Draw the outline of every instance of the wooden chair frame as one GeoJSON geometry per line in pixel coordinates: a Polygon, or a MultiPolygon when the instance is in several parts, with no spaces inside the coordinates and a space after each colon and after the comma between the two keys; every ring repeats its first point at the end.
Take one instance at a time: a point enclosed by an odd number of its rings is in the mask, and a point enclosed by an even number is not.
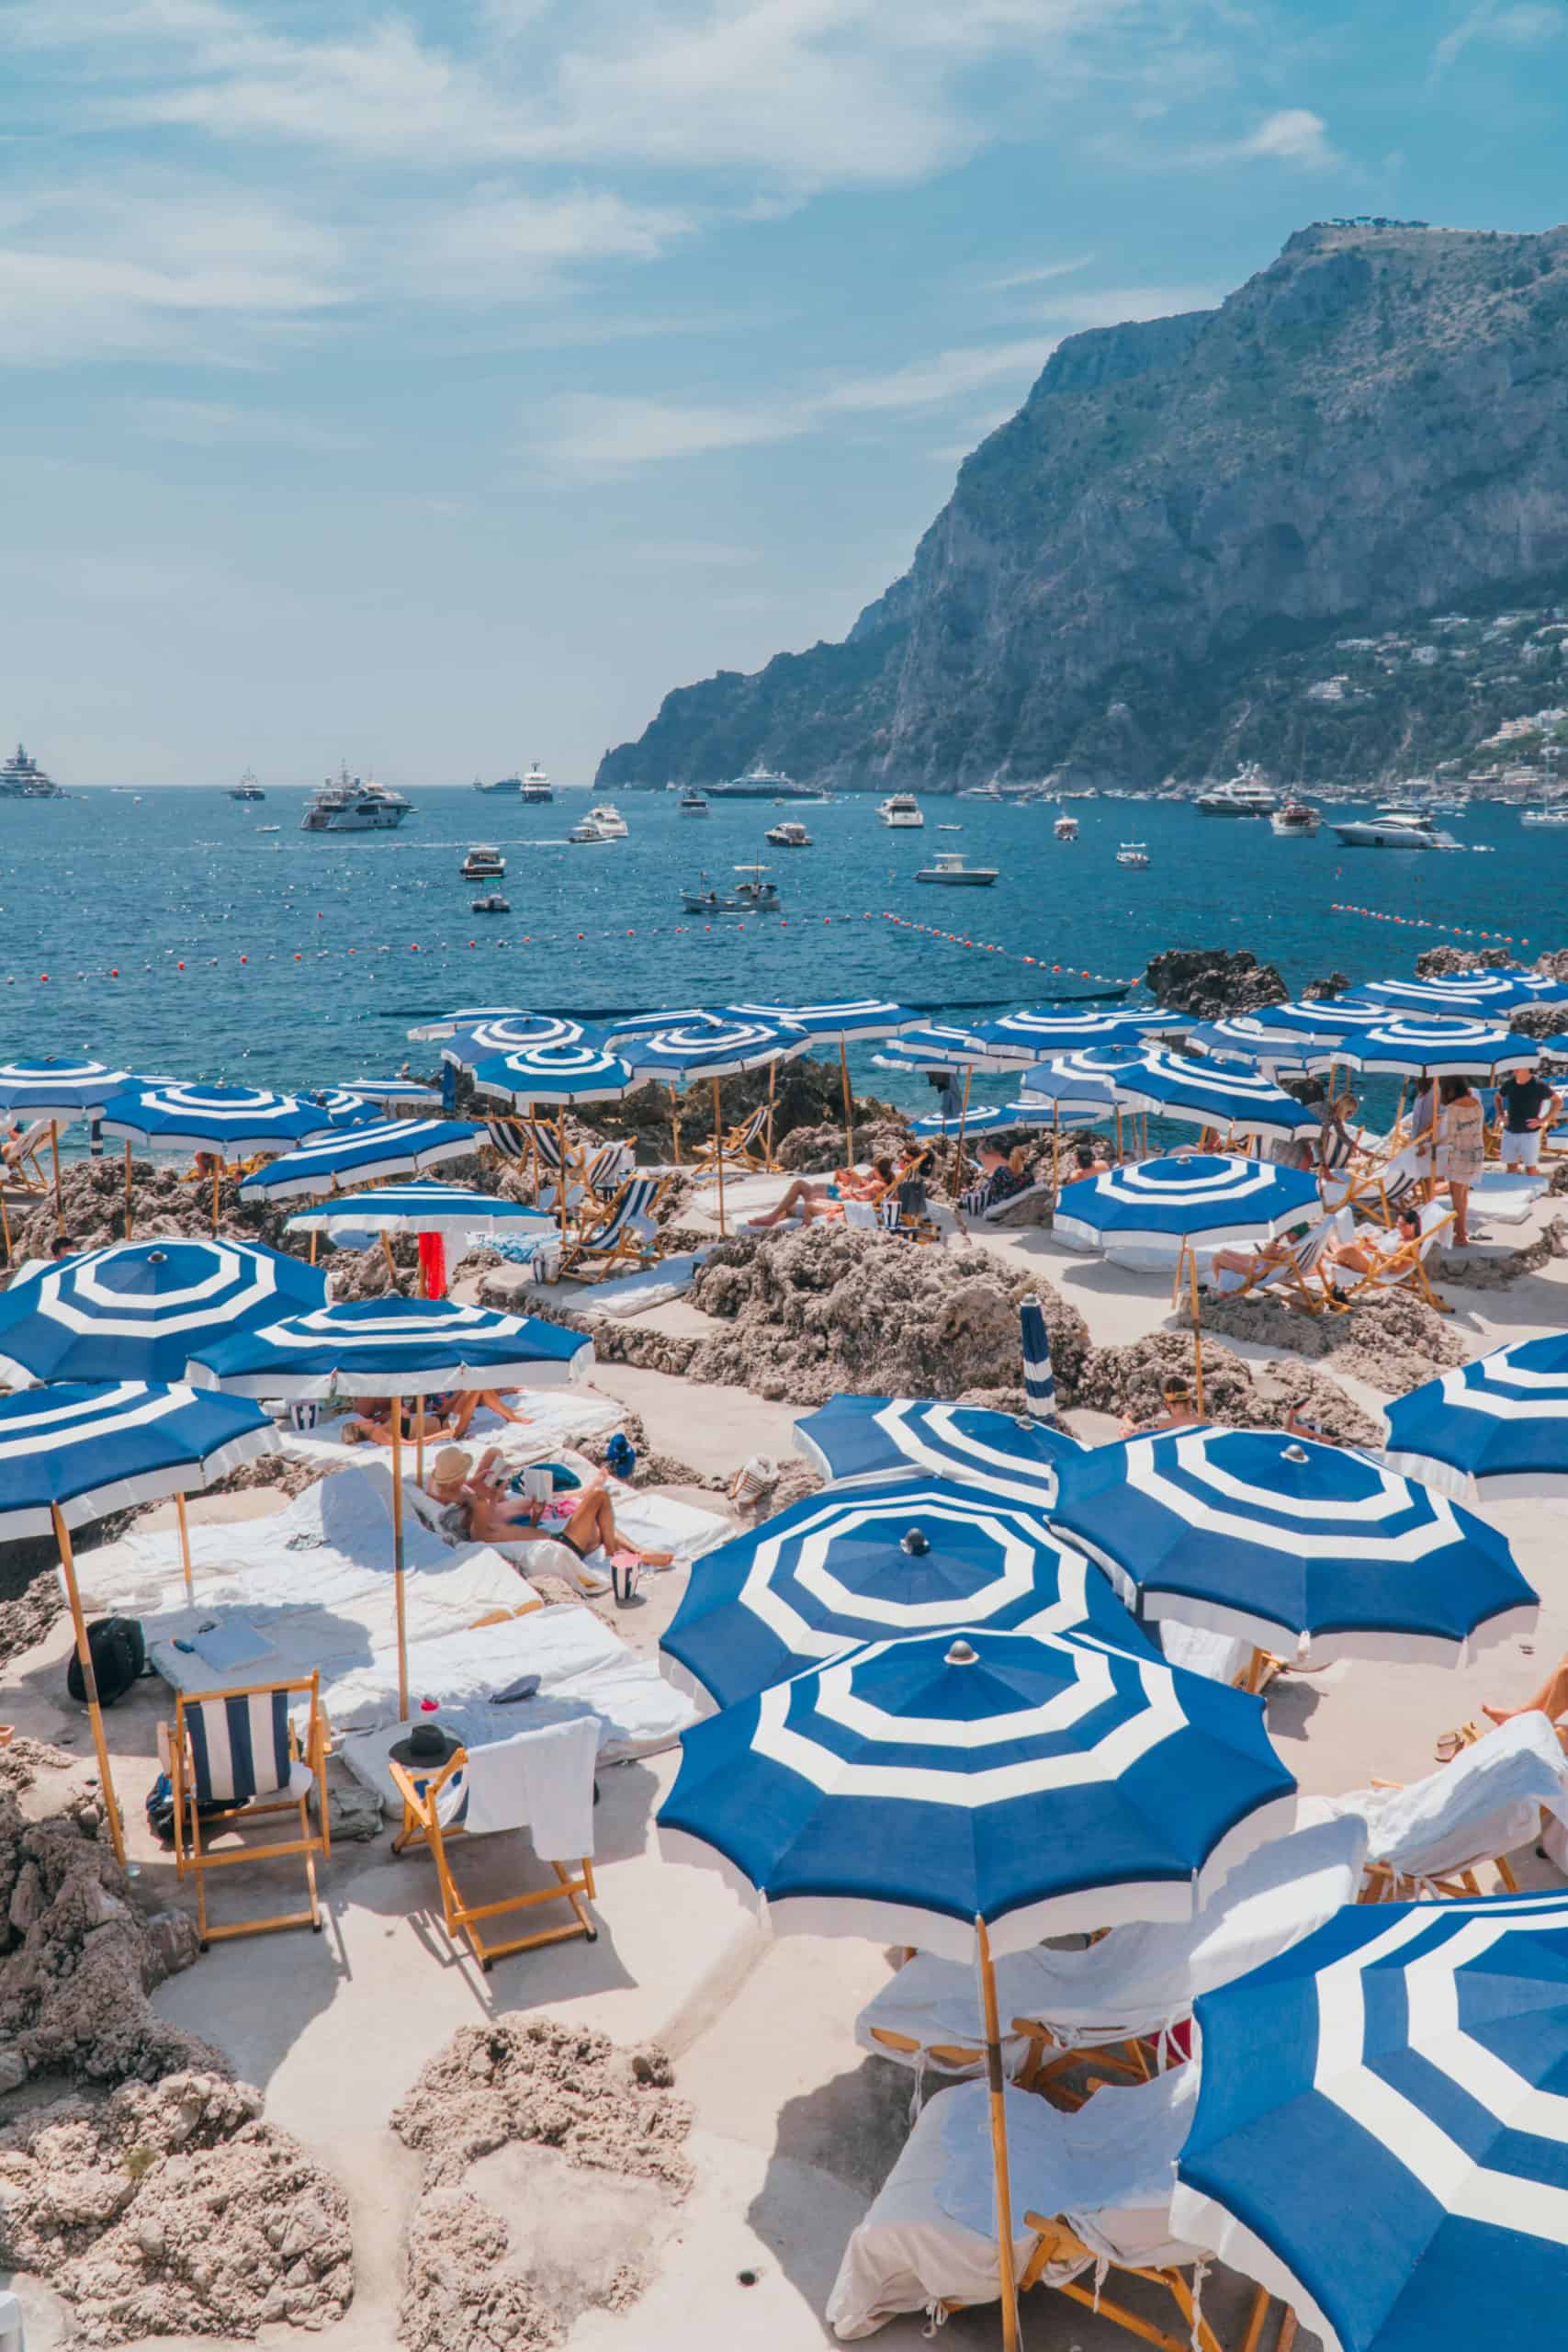
{"type": "MultiPolygon", "coordinates": [[[[773,1106],[765,1098],[742,1120],[727,1131],[723,1140],[723,1159],[727,1170],[733,1167],[737,1172],[770,1172],[776,1164],[769,1158],[766,1148],[766,1129],[773,1106]],[[761,1138],[762,1147],[760,1155],[756,1148],[761,1138]]],[[[718,1144],[712,1136],[700,1148],[688,1171],[694,1176],[716,1173],[719,1160],[718,1144]]]]}
{"type": "Polygon", "coordinates": [[[1331,1301],[1337,1309],[1346,1309],[1365,1294],[1411,1288],[1438,1313],[1450,1314],[1454,1308],[1433,1290],[1426,1273],[1424,1260],[1444,1230],[1455,1220],[1452,1208],[1424,1228],[1409,1263],[1396,1272],[1389,1265],[1378,1266],[1359,1276],[1348,1288],[1330,1291],[1331,1301]]]}
{"type": "MultiPolygon", "coordinates": [[[[1468,1862],[1436,1874],[1403,1874],[1387,1862],[1366,1862],[1356,1899],[1358,1904],[1384,1904],[1420,1900],[1430,1892],[1444,1899],[1484,1899],[1485,1894],[1475,1874],[1478,1869],[1488,1864],[1497,1872],[1501,1893],[1512,1895],[1521,1892],[1506,1854],[1477,1855],[1468,1862]]],[[[1374,1778],[1371,1784],[1375,1789],[1396,1791],[1407,1784],[1374,1778]]],[[[1473,1738],[1466,1738],[1462,1745],[1474,1745],[1473,1738]]]]}
{"type": "Polygon", "coordinates": [[[400,1854],[419,1847],[426,1848],[434,1859],[447,1934],[455,1945],[466,1939],[484,1972],[489,1973],[497,1959],[515,1952],[581,1936],[590,1941],[597,1940],[598,1928],[583,1903],[597,1901],[592,1860],[582,1857],[575,1876],[558,1860],[550,1863],[559,1884],[481,1905],[466,1902],[457,1884],[447,1849],[448,1843],[469,1834],[461,1823],[443,1824],[438,1814],[441,1793],[468,1763],[467,1748],[458,1748],[430,1779],[416,1781],[398,1760],[389,1758],[389,1770],[403,1803],[403,1826],[392,1841],[392,1851],[400,1854]],[[567,1902],[574,1915],[571,1922],[501,1940],[489,1940],[480,1923],[558,1902],[567,1902]]]}
{"type": "MultiPolygon", "coordinates": [[[[1209,2322],[1196,2307],[1191,2284],[1179,2267],[1128,2268],[1111,2265],[1122,2276],[1145,2279],[1165,2289],[1185,2322],[1182,2334],[1168,2333],[1145,2317],[1107,2296],[1101,2289],[1076,2278],[1053,2285],[1051,2290],[1075,2301],[1162,2352],[1224,2352],[1209,2322]]],[[[1018,2284],[1021,2294],[1046,2281],[1043,2274],[1054,2260],[1080,2259],[1094,2265],[1098,2259],[1064,2221],[1025,2211],[1025,2226],[1036,2234],[1036,2241],[1018,2284]]],[[[1258,2287],[1237,2352],[1258,2352],[1271,2300],[1265,2288],[1258,2287]]],[[[1297,2334],[1296,2313],[1284,2307],[1274,2352],[1291,2352],[1297,2334]]],[[[941,2307],[944,2316],[964,2307],[958,2301],[945,2299],[941,2307]]]]}
{"type": "Polygon", "coordinates": [[[330,1860],[331,1839],[324,1763],[331,1751],[330,1727],[319,1696],[319,1672],[288,1682],[270,1681],[186,1696],[176,1694],[175,1724],[160,1724],[160,1747],[172,1781],[176,1878],[195,1877],[199,1943],[204,1951],[215,1941],[306,1925],[318,1934],[322,1925],[316,1878],[316,1856],[330,1860]],[[318,1795],[320,1827],[312,1831],[308,1814],[309,1791],[283,1792],[217,1809],[201,1807],[196,1786],[185,1715],[204,1702],[278,1692],[308,1694],[310,1713],[303,1748],[291,1721],[289,1730],[289,1758],[309,1766],[318,1795]],[[308,1892],[307,1908],[233,1924],[215,1925],[207,1917],[206,1873],[233,1865],[284,1858],[303,1855],[308,1892]],[[240,1828],[277,1815],[292,1815],[297,1818],[299,1836],[265,1844],[244,1844],[233,1851],[212,1853],[203,1847],[203,1835],[240,1828]]]}
{"type": "MultiPolygon", "coordinates": [[[[594,1240],[593,1234],[585,1231],[568,1242],[561,1260],[560,1277],[570,1279],[598,1279],[624,1267],[633,1270],[655,1263],[657,1252],[652,1240],[644,1241],[633,1230],[628,1217],[607,1243],[594,1240]],[[579,1272],[579,1264],[583,1259],[593,1261],[592,1272],[579,1272]]],[[[654,1186],[639,1216],[654,1222],[670,1179],[652,1179],[635,1173],[627,1178],[606,1210],[602,1208],[592,1231],[597,1234],[615,1225],[633,1187],[652,1182],[654,1186]]]]}
{"type": "Polygon", "coordinates": [[[18,1139],[15,1157],[6,1164],[6,1182],[30,1195],[46,1193],[51,1188],[51,1180],[41,1166],[40,1154],[51,1139],[50,1122],[35,1120],[29,1124],[18,1139]]]}

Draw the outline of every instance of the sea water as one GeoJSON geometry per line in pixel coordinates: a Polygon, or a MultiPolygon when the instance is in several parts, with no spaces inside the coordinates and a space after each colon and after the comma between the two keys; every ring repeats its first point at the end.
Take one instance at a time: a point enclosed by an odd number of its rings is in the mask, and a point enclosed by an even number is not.
{"type": "MultiPolygon", "coordinates": [[[[263,803],[234,803],[220,789],[96,790],[55,802],[0,802],[0,1056],[87,1053],[143,1072],[260,1085],[312,1085],[394,1070],[410,1056],[407,1030],[457,1005],[491,1003],[584,1013],[752,999],[790,1001],[878,994],[931,1013],[978,1014],[1138,978],[1150,956],[1168,945],[1245,947],[1277,964],[1292,989],[1337,968],[1356,979],[1409,974],[1419,948],[1452,937],[1449,925],[1513,934],[1520,952],[1563,944],[1568,832],[1523,827],[1515,809],[1491,803],[1443,822],[1467,845],[1461,854],[1344,850],[1326,826],[1313,841],[1280,840],[1264,821],[1209,819],[1184,803],[1076,800],[1077,842],[1054,839],[1055,806],[927,797],[923,831],[885,828],[868,793],[820,804],[714,803],[706,819],[682,818],[672,794],[622,795],[628,841],[576,847],[565,839],[593,797],[574,791],[539,808],[459,789],[417,788],[415,814],[396,833],[302,834],[303,793],[272,788],[263,803]],[[733,888],[737,865],[763,862],[782,894],[778,916],[710,920],[682,912],[682,886],[733,888]],[[495,841],[505,854],[511,916],[475,916],[458,865],[476,840],[495,841]],[[913,879],[944,848],[1000,871],[992,888],[934,888],[913,879]],[[768,846],[764,831],[787,814],[807,823],[815,846],[798,852],[768,846]],[[1336,901],[1431,924],[1417,930],[1335,910],[1336,901]],[[1147,869],[1118,866],[1117,845],[1134,837],[1147,846],[1147,869]]],[[[896,1099],[924,1102],[923,1085],[874,1070],[866,1048],[852,1057],[860,1080],[896,1099]]],[[[415,1068],[432,1066],[433,1048],[412,1048],[415,1068]]]]}

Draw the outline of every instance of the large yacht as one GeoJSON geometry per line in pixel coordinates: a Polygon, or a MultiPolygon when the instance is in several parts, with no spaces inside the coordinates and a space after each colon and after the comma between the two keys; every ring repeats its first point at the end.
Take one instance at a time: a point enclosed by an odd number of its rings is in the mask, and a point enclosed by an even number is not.
{"type": "Polygon", "coordinates": [[[471,881],[502,880],[507,868],[505,857],[498,845],[488,843],[476,843],[469,847],[459,869],[462,878],[471,881]]]}
{"type": "Polygon", "coordinates": [[[1279,805],[1278,796],[1256,763],[1244,763],[1234,778],[1200,795],[1195,805],[1202,813],[1235,818],[1270,816],[1279,805]]]}
{"type": "Polygon", "coordinates": [[[0,764],[0,795],[38,799],[63,797],[61,788],[34,758],[26,753],[24,746],[18,742],[16,753],[0,764]]]}
{"type": "Polygon", "coordinates": [[[1430,816],[1412,808],[1381,808],[1372,819],[1333,824],[1333,830],[1342,845],[1411,850],[1451,848],[1457,846],[1452,837],[1437,827],[1430,816]]]}
{"type": "Polygon", "coordinates": [[[344,763],[337,779],[329,778],[308,800],[299,829],[312,832],[335,832],[395,830],[412,811],[412,805],[403,795],[374,782],[351,777],[344,763]]]}
{"type": "Polygon", "coordinates": [[[760,761],[744,775],[705,787],[709,798],[766,798],[779,800],[804,798],[816,799],[821,797],[817,787],[796,782],[783,772],[770,771],[760,761]]]}
{"type": "Polygon", "coordinates": [[[876,813],[883,824],[898,829],[916,829],[923,827],[925,820],[918,802],[911,794],[893,794],[878,805],[876,813]]]}
{"type": "Polygon", "coordinates": [[[705,818],[708,815],[708,803],[703,793],[694,788],[686,788],[682,792],[678,806],[678,812],[682,817],[705,818]]]}
{"type": "Polygon", "coordinates": [[[541,805],[554,801],[553,788],[547,774],[536,759],[521,780],[520,796],[525,802],[541,805]]]}
{"type": "Polygon", "coordinates": [[[597,826],[601,838],[607,840],[623,840],[628,837],[628,827],[613,803],[595,804],[589,813],[588,821],[597,826]]]}
{"type": "Polygon", "coordinates": [[[230,788],[229,797],[243,802],[257,802],[265,800],[265,795],[253,772],[247,767],[237,786],[230,788]]]}

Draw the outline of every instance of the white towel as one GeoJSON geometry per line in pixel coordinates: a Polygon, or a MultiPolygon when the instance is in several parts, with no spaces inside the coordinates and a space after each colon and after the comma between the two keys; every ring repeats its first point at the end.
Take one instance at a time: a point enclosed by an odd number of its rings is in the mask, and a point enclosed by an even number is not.
{"type": "Polygon", "coordinates": [[[520,1733],[507,1741],[471,1747],[468,1760],[469,1790],[466,1824],[469,1835],[485,1835],[528,1826],[541,1860],[578,1860],[593,1852],[592,1791],[599,1730],[597,1718],[589,1717],[520,1733]]]}

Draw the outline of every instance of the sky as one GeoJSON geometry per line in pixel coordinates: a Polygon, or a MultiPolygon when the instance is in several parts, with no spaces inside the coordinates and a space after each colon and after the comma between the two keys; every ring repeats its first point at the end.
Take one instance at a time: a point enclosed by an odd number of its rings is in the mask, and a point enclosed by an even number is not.
{"type": "Polygon", "coordinates": [[[1397,0],[1377,10],[1329,0],[446,0],[442,7],[275,0],[0,0],[0,738],[22,736],[64,785],[314,782],[340,762],[402,786],[500,776],[538,759],[563,783],[588,783],[602,749],[642,729],[669,687],[841,633],[908,562],[966,452],[1017,406],[1058,340],[1089,327],[1215,304],[1311,219],[1363,211],[1517,231],[1551,226],[1563,210],[1559,96],[1568,81],[1568,7],[1551,0],[1397,0]]]}

